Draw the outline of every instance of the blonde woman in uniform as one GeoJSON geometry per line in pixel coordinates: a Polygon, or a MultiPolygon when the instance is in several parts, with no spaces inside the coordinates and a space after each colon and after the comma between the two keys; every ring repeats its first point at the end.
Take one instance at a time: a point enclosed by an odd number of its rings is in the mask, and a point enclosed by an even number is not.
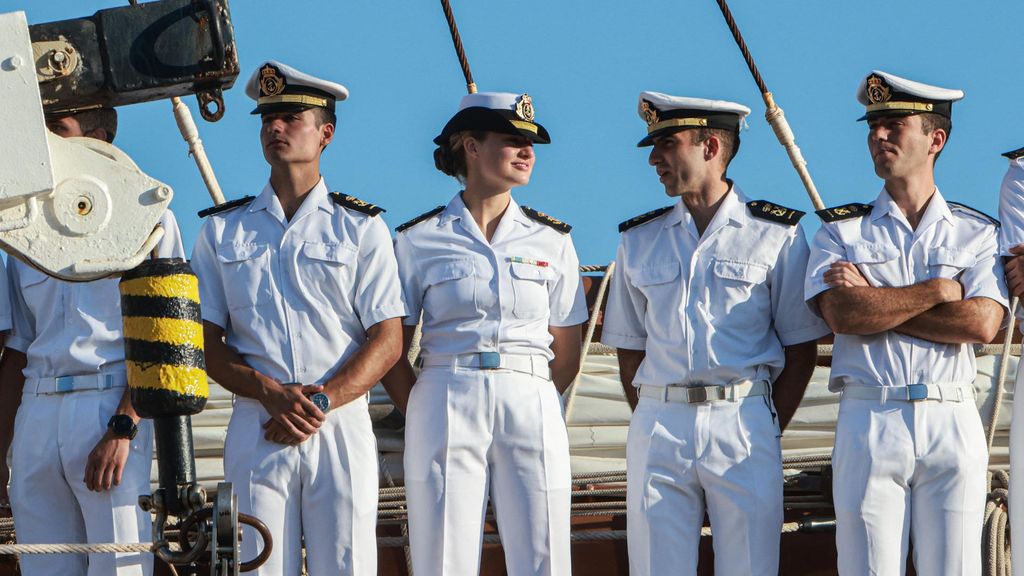
{"type": "Polygon", "coordinates": [[[581,325],[588,318],[569,225],[515,202],[510,189],[528,184],[535,160],[534,144],[551,142],[545,129],[535,122],[530,96],[505,93],[476,93],[463,98],[459,110],[434,141],[436,167],[459,180],[466,188],[447,203],[399,227],[395,244],[403,290],[411,312],[405,323],[406,352],[422,311],[421,372],[417,380],[408,361],[402,360],[384,380],[407,416],[405,466],[413,566],[417,576],[478,574],[483,524],[488,496],[493,500],[509,575],[570,575],[569,531],[571,479],[567,436],[559,395],[577,374],[580,362],[581,325]]]}

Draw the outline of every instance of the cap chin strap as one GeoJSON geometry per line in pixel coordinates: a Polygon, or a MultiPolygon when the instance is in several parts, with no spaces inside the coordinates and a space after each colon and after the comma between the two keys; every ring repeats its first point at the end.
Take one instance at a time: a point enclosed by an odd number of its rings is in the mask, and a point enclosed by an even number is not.
{"type": "Polygon", "coordinates": [[[706,118],[678,118],[661,121],[648,126],[648,135],[658,130],[671,127],[687,126],[708,127],[708,122],[706,118]]]}
{"type": "Polygon", "coordinates": [[[523,121],[515,120],[509,120],[512,125],[519,129],[528,131],[534,134],[538,134],[538,129],[536,125],[532,123],[523,121]]]}
{"type": "Polygon", "coordinates": [[[889,101],[891,102],[886,102],[867,105],[866,110],[867,113],[889,110],[901,110],[921,112],[932,112],[934,107],[932,103],[912,102],[889,101]]]}
{"type": "Polygon", "coordinates": [[[285,95],[262,97],[258,99],[258,106],[282,103],[307,105],[326,108],[328,103],[326,98],[304,95],[289,94],[285,95]]]}

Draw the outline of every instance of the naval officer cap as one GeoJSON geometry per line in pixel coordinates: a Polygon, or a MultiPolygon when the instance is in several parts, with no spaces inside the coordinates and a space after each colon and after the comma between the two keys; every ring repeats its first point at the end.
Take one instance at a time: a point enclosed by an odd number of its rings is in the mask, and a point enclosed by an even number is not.
{"type": "Polygon", "coordinates": [[[645,91],[640,94],[638,109],[639,116],[647,125],[647,135],[636,145],[640,147],[651,146],[656,138],[691,128],[716,128],[728,130],[738,133],[751,109],[743,105],[727,101],[675,96],[657,92],[645,91]]]}
{"type": "Polygon", "coordinates": [[[323,80],[302,72],[292,67],[274,60],[269,60],[258,67],[247,83],[245,89],[246,95],[257,101],[257,106],[250,114],[259,114],[281,112],[292,112],[315,108],[324,108],[334,114],[336,101],[346,100],[349,90],[340,84],[323,80]]]}
{"type": "Polygon", "coordinates": [[[869,120],[880,116],[909,115],[928,112],[939,114],[947,118],[951,118],[952,103],[964,98],[964,91],[939,87],[910,80],[875,69],[861,81],[857,93],[857,100],[866,107],[866,114],[857,120],[869,120]]]}
{"type": "Polygon", "coordinates": [[[526,93],[521,94],[498,92],[481,92],[464,96],[460,103],[458,112],[450,119],[433,142],[439,146],[445,145],[453,134],[463,131],[485,131],[524,136],[533,143],[550,144],[550,137],[545,128],[535,121],[535,110],[530,96],[526,93]]]}

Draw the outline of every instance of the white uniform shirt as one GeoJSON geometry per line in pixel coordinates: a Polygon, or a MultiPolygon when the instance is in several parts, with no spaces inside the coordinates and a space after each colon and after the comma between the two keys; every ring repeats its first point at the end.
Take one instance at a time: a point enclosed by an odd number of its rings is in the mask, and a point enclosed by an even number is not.
{"type": "Polygon", "coordinates": [[[501,219],[490,242],[486,240],[458,193],[442,212],[399,233],[395,244],[403,290],[410,312],[404,323],[414,326],[423,312],[421,348],[424,354],[457,354],[475,352],[496,352],[510,354],[541,354],[552,360],[550,326],[573,326],[587,321],[587,310],[580,279],[578,259],[571,237],[527,216],[513,198],[501,219]]]}
{"type": "MultiPolygon", "coordinates": [[[[1009,159],[1009,166],[1001,185],[999,207],[999,219],[1002,224],[999,229],[999,256],[1012,256],[1009,250],[1013,247],[1024,243],[1024,157],[1009,159]]],[[[1024,306],[1018,306],[1016,313],[1018,319],[1024,318],[1024,306]]],[[[1024,330],[1024,325],[1020,325],[1017,330],[1024,330]]]]}
{"type": "Polygon", "coordinates": [[[647,351],[633,384],[663,386],[696,383],[724,385],[743,380],[774,381],[785,365],[784,347],[814,340],[828,333],[829,329],[807,306],[801,294],[809,249],[801,227],[752,217],[740,188],[732,186],[702,237],[682,199],[666,214],[625,231],[621,237],[614,276],[605,315],[602,342],[612,347],[647,351]]]}
{"type": "Polygon", "coordinates": [[[1001,256],[1011,256],[1009,249],[1014,246],[1024,244],[1024,157],[1010,159],[1008,170],[1003,179],[1000,191],[999,218],[1002,224],[999,230],[999,252],[1001,256]]]}
{"type": "MultiPolygon", "coordinates": [[[[997,227],[990,219],[973,210],[946,203],[937,188],[916,230],[912,229],[904,215],[884,188],[867,215],[824,224],[814,237],[806,284],[806,298],[810,301],[829,288],[822,278],[832,263],[842,260],[855,264],[869,284],[876,287],[904,287],[934,278],[956,279],[964,287],[964,298],[987,297],[1005,306],[1007,301],[1002,262],[997,256],[997,227]]],[[[971,345],[937,343],[890,331],[870,336],[836,335],[829,386],[832,391],[839,391],[847,384],[866,386],[903,386],[915,384],[972,383],[976,374],[974,353],[971,345]]]]}
{"type": "Polygon", "coordinates": [[[289,222],[270,183],[251,204],[210,216],[203,226],[193,252],[192,266],[199,278],[202,318],[225,329],[226,341],[253,368],[280,382],[325,383],[366,340],[366,330],[385,319],[405,316],[390,234],[382,219],[342,207],[332,200],[322,179],[308,194],[289,222]]]}
{"type": "MultiPolygon", "coordinates": [[[[26,379],[92,374],[102,371],[123,369],[124,355],[123,329],[118,278],[109,278],[87,282],[70,282],[51,277],[18,260],[10,258],[8,268],[14,328],[5,345],[26,355],[27,363],[24,373],[26,379]]],[[[167,258],[186,258],[174,213],[167,209],[160,220],[165,234],[157,246],[157,256],[167,258]]]]}

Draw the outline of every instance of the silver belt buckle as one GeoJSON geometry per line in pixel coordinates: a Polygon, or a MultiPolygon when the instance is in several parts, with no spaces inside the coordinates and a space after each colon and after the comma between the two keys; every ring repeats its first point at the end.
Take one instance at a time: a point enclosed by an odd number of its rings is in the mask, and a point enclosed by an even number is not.
{"type": "Polygon", "coordinates": [[[702,385],[703,386],[686,387],[687,403],[694,404],[701,403],[705,403],[711,400],[719,400],[724,399],[724,391],[722,387],[717,387],[702,385]],[[709,393],[710,388],[714,393],[709,393]]]}
{"type": "Polygon", "coordinates": [[[479,369],[488,370],[500,369],[501,358],[500,354],[496,352],[483,352],[478,353],[479,361],[479,369]]]}
{"type": "Polygon", "coordinates": [[[923,401],[928,399],[928,387],[924,384],[913,384],[907,386],[907,401],[914,402],[923,401]]]}
{"type": "Polygon", "coordinates": [[[63,376],[55,378],[55,393],[67,393],[75,390],[74,381],[74,376],[63,376]]]}

